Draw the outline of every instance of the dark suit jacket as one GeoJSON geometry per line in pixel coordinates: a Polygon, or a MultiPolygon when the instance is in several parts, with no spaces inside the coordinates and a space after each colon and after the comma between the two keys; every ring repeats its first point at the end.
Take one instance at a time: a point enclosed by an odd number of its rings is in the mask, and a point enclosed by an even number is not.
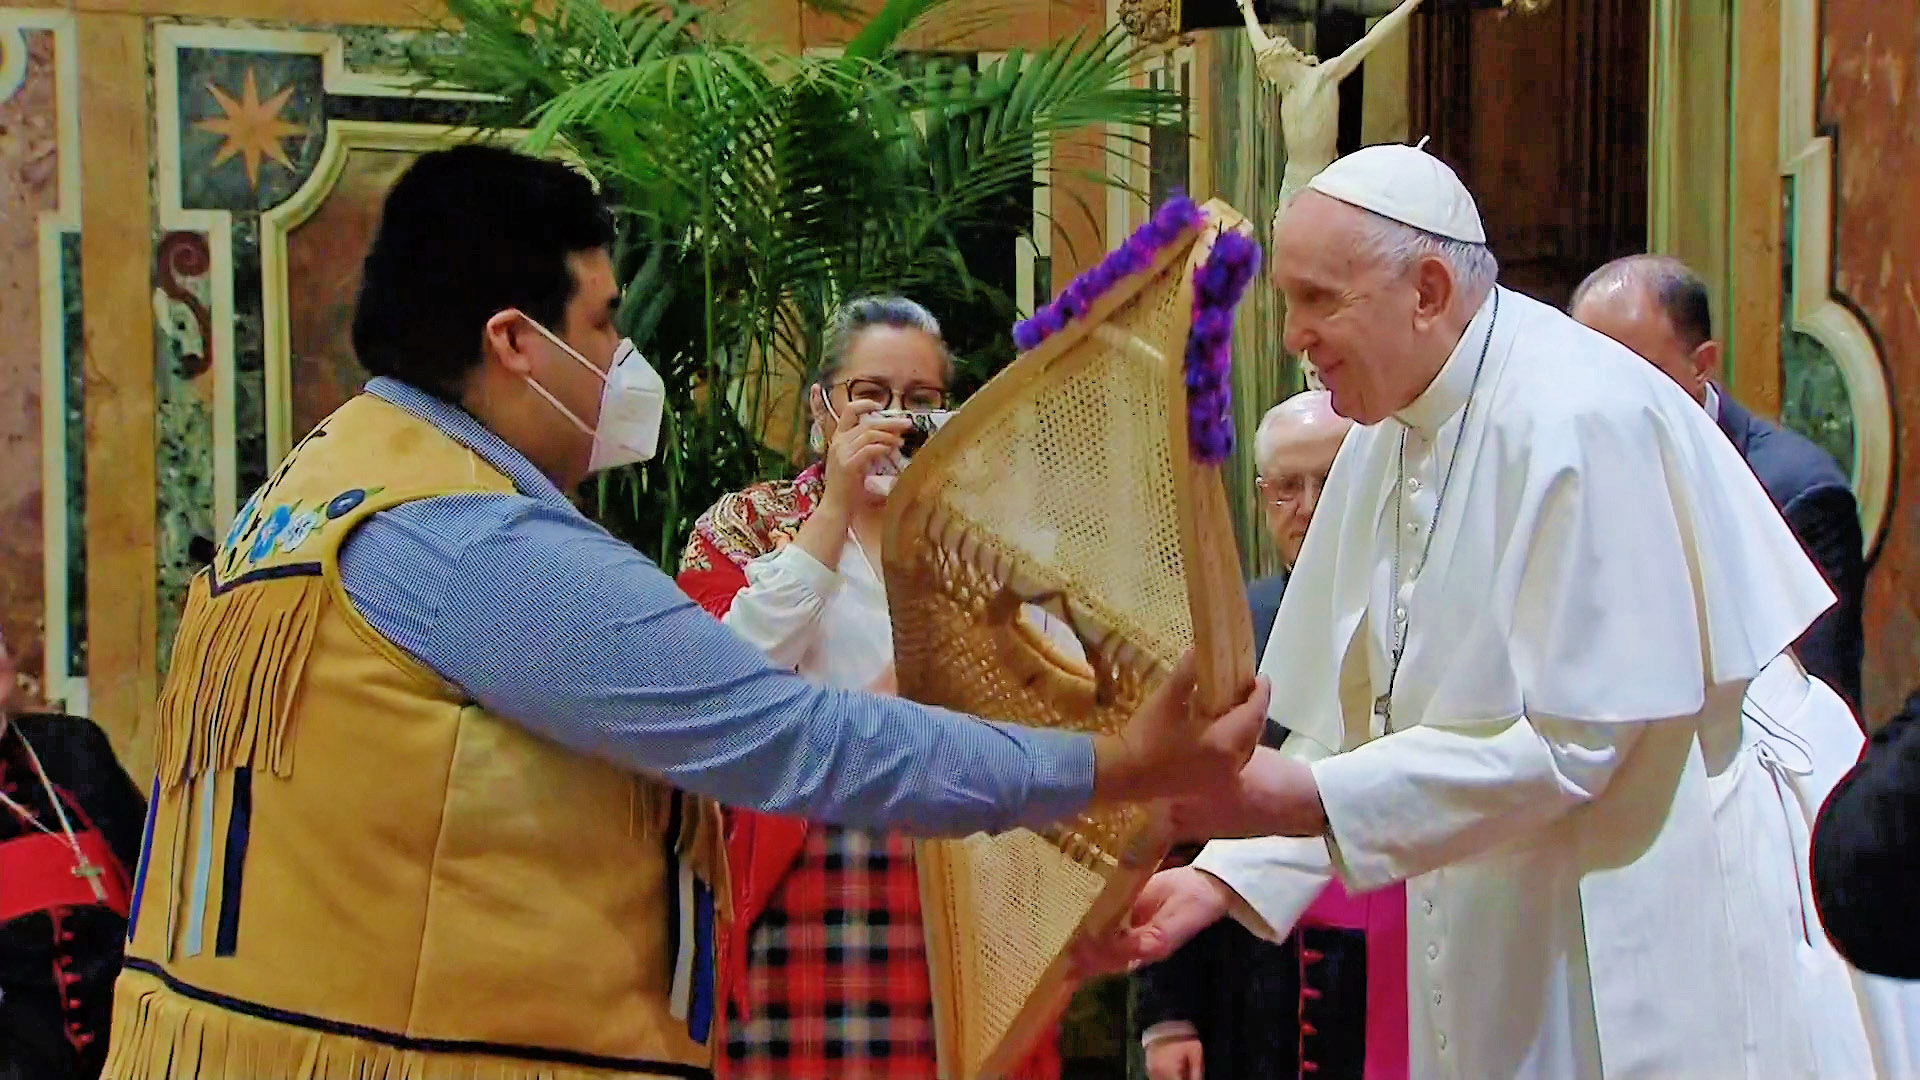
{"type": "Polygon", "coordinates": [[[1282,572],[1251,582],[1247,587],[1247,596],[1252,614],[1256,663],[1260,659],[1275,622],[1287,581],[1286,573],[1282,572]]]}
{"type": "MultiPolygon", "coordinates": [[[[1259,939],[1230,918],[1209,927],[1164,962],[1143,969],[1135,976],[1133,1018],[1136,1036],[1158,1023],[1182,1019],[1195,1025],[1200,1037],[1207,1077],[1260,1078],[1298,1075],[1302,1051],[1323,1080],[1359,1079],[1364,1065],[1365,945],[1363,932],[1328,929],[1300,930],[1278,945],[1259,939]],[[1302,964],[1299,950],[1302,940],[1316,959],[1310,968],[1302,964]],[[1299,1022],[1304,1011],[1312,1026],[1304,1040],[1299,1022]],[[1310,983],[1316,995],[1303,998],[1302,989],[1310,983]]],[[[1264,652],[1285,586],[1285,575],[1275,575],[1249,584],[1257,652],[1264,652]]],[[[1265,742],[1278,746],[1286,731],[1270,721],[1265,742]]]]}
{"type": "Polygon", "coordinates": [[[1719,425],[1745,459],[1837,596],[1837,603],[1811,625],[1794,648],[1807,670],[1839,692],[1858,713],[1861,705],[1861,673],[1864,646],[1862,603],[1866,572],[1857,504],[1847,476],[1829,454],[1805,437],[1755,415],[1721,391],[1719,425]]]}
{"type": "Polygon", "coordinates": [[[1840,781],[1820,811],[1813,830],[1811,868],[1813,892],[1820,918],[1833,944],[1847,960],[1868,973],[1920,980],[1920,924],[1915,920],[1914,897],[1920,889],[1920,692],[1914,693],[1901,713],[1871,736],[1861,762],[1840,781]]]}

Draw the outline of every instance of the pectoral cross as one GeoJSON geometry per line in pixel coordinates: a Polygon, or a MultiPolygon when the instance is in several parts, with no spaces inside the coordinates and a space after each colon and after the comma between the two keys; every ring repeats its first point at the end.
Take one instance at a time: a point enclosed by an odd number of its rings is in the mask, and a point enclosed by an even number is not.
{"type": "Polygon", "coordinates": [[[1405,647],[1405,634],[1407,623],[1405,608],[1400,608],[1395,612],[1394,623],[1395,630],[1387,688],[1373,700],[1373,714],[1379,720],[1381,734],[1391,733],[1392,729],[1392,697],[1405,647]]]}
{"type": "Polygon", "coordinates": [[[75,877],[85,879],[99,903],[106,904],[108,896],[100,880],[104,873],[102,868],[94,864],[84,855],[78,855],[77,860],[71,872],[75,877]]]}

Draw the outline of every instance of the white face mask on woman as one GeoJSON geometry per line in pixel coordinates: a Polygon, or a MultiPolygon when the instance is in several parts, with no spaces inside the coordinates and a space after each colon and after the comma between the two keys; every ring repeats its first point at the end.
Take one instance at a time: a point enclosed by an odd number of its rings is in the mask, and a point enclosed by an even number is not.
{"type": "Polygon", "coordinates": [[[665,409],[665,383],[629,338],[623,338],[616,348],[609,370],[604,372],[536,320],[528,317],[529,324],[602,380],[603,386],[597,427],[588,425],[530,376],[526,377],[529,386],[579,429],[594,438],[588,469],[589,475],[654,458],[665,409]]]}

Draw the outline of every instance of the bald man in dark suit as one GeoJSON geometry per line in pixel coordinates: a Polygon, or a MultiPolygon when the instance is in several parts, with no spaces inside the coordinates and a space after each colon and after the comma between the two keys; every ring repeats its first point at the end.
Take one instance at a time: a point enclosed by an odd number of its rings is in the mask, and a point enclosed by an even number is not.
{"type": "Polygon", "coordinates": [[[1617,340],[1651,362],[1702,403],[1747,462],[1837,596],[1837,602],[1809,627],[1793,648],[1807,670],[1837,691],[1859,715],[1864,644],[1862,604],[1866,572],[1858,507],[1848,476],[1831,456],[1804,436],[1752,414],[1713,382],[1721,362],[1721,345],[1713,339],[1709,297],[1705,284],[1682,263],[1666,256],[1638,255],[1610,262],[1589,276],[1575,292],[1569,311],[1575,319],[1617,340]]]}

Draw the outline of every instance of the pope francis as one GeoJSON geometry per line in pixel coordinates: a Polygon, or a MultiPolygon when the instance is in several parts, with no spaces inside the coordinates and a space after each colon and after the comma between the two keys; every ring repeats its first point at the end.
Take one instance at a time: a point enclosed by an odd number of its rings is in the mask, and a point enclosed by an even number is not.
{"type": "Polygon", "coordinates": [[[1082,962],[1104,968],[1155,960],[1225,913],[1267,937],[1283,936],[1332,874],[1356,892],[1407,882],[1411,1074],[1424,1079],[1837,1076],[1817,1017],[1840,1018],[1857,1048],[1859,1012],[1848,1000],[1813,1009],[1795,955],[1812,914],[1798,910],[1794,853],[1781,830],[1748,821],[1745,792],[1768,781],[1741,705],[1748,686],[1769,665],[1820,705],[1833,703],[1783,652],[1833,598],[1746,465],[1695,402],[1631,352],[1550,308],[1498,287],[1478,208],[1452,171],[1414,146],[1372,146],[1333,163],[1290,204],[1274,227],[1273,276],[1287,303],[1286,346],[1311,358],[1340,412],[1363,424],[1342,445],[1261,663],[1274,685],[1273,717],[1294,732],[1283,751],[1257,754],[1233,795],[1179,807],[1188,831],[1216,839],[1191,867],[1160,873],[1139,899],[1129,926],[1093,946],[1082,962]]]}

